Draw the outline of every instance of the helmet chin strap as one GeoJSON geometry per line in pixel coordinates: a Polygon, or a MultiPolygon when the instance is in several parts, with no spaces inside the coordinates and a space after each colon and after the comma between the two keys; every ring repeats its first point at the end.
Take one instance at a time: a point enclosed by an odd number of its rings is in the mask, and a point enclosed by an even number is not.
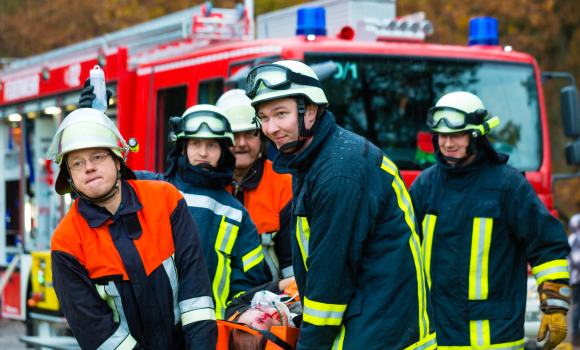
{"type": "Polygon", "coordinates": [[[298,150],[303,147],[306,142],[313,136],[320,123],[320,119],[318,115],[310,129],[306,129],[304,118],[306,108],[305,107],[305,102],[303,96],[297,96],[298,110],[299,137],[299,139],[295,141],[288,142],[279,148],[278,151],[284,153],[292,153],[298,150]]]}
{"type": "MultiPolygon", "coordinates": [[[[102,196],[97,198],[93,198],[86,195],[77,189],[72,179],[72,175],[69,167],[68,162],[65,158],[65,161],[69,175],[68,181],[70,185],[73,190],[77,195],[83,199],[91,202],[98,203],[106,201],[110,199],[116,195],[119,191],[119,181],[121,177],[121,174],[118,168],[117,170],[117,175],[115,183],[111,190],[106,194],[102,196]]],[[[114,157],[113,153],[110,155],[114,157]]]]}
{"type": "Polygon", "coordinates": [[[470,140],[468,145],[466,149],[466,154],[463,158],[459,158],[451,157],[443,155],[443,158],[448,162],[452,162],[457,164],[455,165],[461,165],[472,155],[476,155],[478,154],[478,150],[476,144],[476,139],[472,136],[470,134],[470,140]]]}

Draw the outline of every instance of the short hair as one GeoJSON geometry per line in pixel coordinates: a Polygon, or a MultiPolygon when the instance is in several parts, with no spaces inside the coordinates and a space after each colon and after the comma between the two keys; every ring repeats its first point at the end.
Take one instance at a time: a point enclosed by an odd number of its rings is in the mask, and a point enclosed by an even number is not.
{"type": "Polygon", "coordinates": [[[230,332],[229,345],[229,350],[265,350],[268,341],[266,337],[260,336],[259,341],[254,335],[239,329],[234,329],[230,332]]]}

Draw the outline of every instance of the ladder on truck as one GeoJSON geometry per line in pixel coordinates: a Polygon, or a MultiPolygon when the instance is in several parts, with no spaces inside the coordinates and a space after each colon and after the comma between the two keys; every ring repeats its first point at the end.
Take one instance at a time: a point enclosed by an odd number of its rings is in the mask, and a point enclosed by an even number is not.
{"type": "Polygon", "coordinates": [[[244,6],[238,3],[234,9],[214,9],[208,0],[203,4],[124,29],[75,44],[30,57],[13,61],[5,65],[0,72],[0,76],[4,74],[35,66],[42,65],[59,60],[91,54],[111,52],[111,49],[122,46],[127,48],[129,56],[138,57],[162,47],[166,49],[181,42],[188,41],[204,45],[217,41],[248,38],[251,20],[248,16],[248,12],[244,6]]]}

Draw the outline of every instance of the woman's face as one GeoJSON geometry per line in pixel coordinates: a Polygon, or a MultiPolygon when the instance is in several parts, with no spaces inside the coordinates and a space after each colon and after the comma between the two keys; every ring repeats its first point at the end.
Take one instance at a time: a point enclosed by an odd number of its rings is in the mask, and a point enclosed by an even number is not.
{"type": "Polygon", "coordinates": [[[283,310],[278,311],[276,308],[269,308],[265,312],[258,309],[254,310],[250,310],[243,313],[237,321],[251,326],[257,329],[264,330],[269,330],[273,326],[289,325],[288,317],[283,310]],[[281,319],[280,314],[282,317],[281,319]]]}

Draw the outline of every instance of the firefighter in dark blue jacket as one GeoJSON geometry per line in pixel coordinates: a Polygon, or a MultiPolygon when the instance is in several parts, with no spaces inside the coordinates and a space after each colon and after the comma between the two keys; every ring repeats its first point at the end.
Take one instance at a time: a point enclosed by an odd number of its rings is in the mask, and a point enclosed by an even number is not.
{"type": "Polygon", "coordinates": [[[168,181],[181,191],[197,224],[200,233],[212,286],[217,319],[223,319],[227,304],[237,295],[266,282],[263,264],[264,257],[256,228],[247,211],[238,200],[225,190],[225,186],[231,183],[235,164],[235,157],[229,148],[233,145],[233,132],[223,112],[215,106],[207,105],[197,105],[186,110],[182,117],[171,118],[170,123],[174,131],[169,136],[177,145],[168,156],[172,164],[167,175],[144,172],[135,172],[139,179],[152,179],[168,181]]]}
{"type": "Polygon", "coordinates": [[[255,67],[248,76],[246,92],[257,110],[257,123],[261,122],[262,130],[281,152],[274,161],[273,168],[277,173],[291,173],[293,177],[293,206],[292,225],[293,267],[304,309],[297,349],[413,349],[418,350],[435,349],[437,344],[427,286],[422,266],[422,259],[411,200],[397,167],[382,151],[363,138],[337,126],[331,113],[324,109],[328,104],[320,83],[311,68],[298,61],[282,61],[255,67]]]}
{"type": "Polygon", "coordinates": [[[537,282],[543,315],[538,338],[543,339],[549,329],[550,335],[543,349],[554,349],[566,336],[565,315],[569,307],[570,295],[566,257],[570,250],[563,225],[551,215],[525,177],[507,164],[508,156],[496,152],[484,135],[499,124],[498,117],[489,117],[481,100],[473,94],[465,92],[454,92],[442,97],[428,113],[427,123],[433,132],[437,163],[419,175],[410,189],[417,219],[422,228],[425,269],[433,303],[439,349],[524,349],[524,320],[527,290],[527,262],[531,265],[537,282]]]}
{"type": "Polygon", "coordinates": [[[86,108],[72,112],[62,123],[46,156],[61,165],[54,189],[60,194],[75,192],[79,197],[55,230],[51,242],[52,280],[60,305],[70,327],[81,348],[86,350],[105,349],[127,350],[138,349],[172,350],[215,349],[217,341],[217,327],[209,277],[207,271],[199,234],[183,197],[175,187],[169,184],[155,181],[138,181],[132,171],[124,164],[129,148],[110,119],[98,110],[86,108]]]}

